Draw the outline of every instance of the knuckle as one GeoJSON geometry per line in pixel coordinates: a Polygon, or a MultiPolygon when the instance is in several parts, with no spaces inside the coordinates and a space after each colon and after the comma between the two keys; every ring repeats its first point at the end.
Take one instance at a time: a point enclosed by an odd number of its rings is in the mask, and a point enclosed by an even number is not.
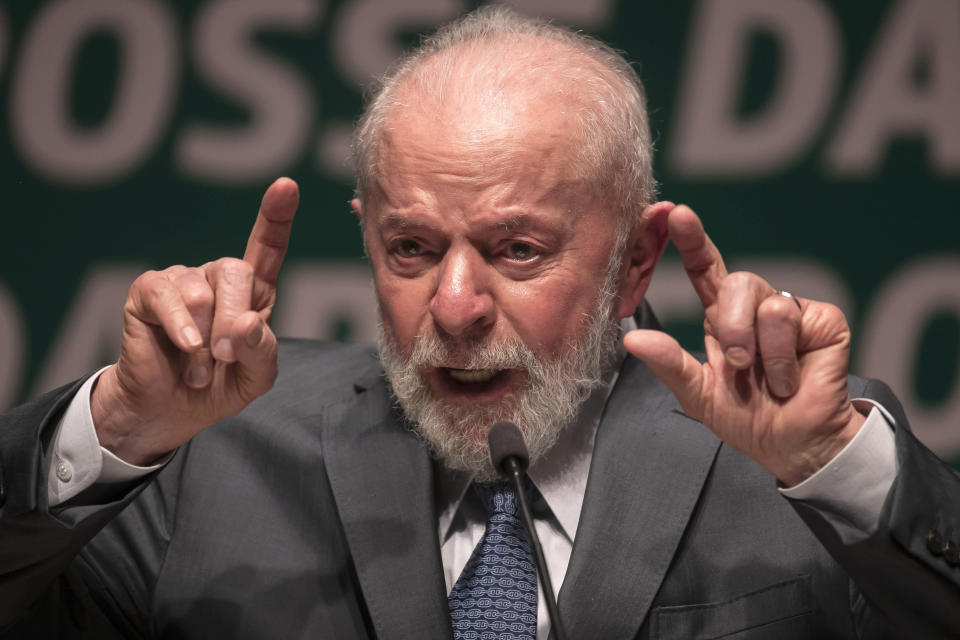
{"type": "Polygon", "coordinates": [[[842,327],[849,332],[849,326],[847,322],[846,316],[840,308],[833,304],[821,302],[810,302],[807,307],[807,311],[804,315],[804,324],[812,323],[816,325],[823,325],[835,328],[842,327]]]}
{"type": "Polygon", "coordinates": [[[135,291],[147,306],[154,306],[161,302],[169,297],[168,289],[170,284],[165,275],[161,272],[151,270],[146,272],[137,278],[131,288],[131,291],[135,291]]]}
{"type": "Polygon", "coordinates": [[[230,258],[222,258],[218,261],[221,272],[226,277],[232,279],[241,280],[251,276],[253,272],[250,264],[238,258],[228,257],[230,258]]]}
{"type": "Polygon", "coordinates": [[[846,324],[846,317],[843,311],[835,305],[830,303],[819,303],[822,308],[822,313],[830,320],[846,324]]]}
{"type": "Polygon", "coordinates": [[[192,279],[181,283],[180,289],[181,294],[188,309],[195,311],[212,307],[214,305],[215,297],[213,292],[205,280],[201,281],[192,279]]]}
{"type": "Polygon", "coordinates": [[[765,320],[772,320],[791,317],[795,315],[799,317],[799,310],[794,301],[781,295],[773,294],[762,300],[758,308],[758,316],[765,320]]]}
{"type": "Polygon", "coordinates": [[[152,270],[148,270],[136,278],[132,286],[141,289],[149,288],[155,285],[157,281],[163,277],[158,271],[152,270]]]}
{"type": "Polygon", "coordinates": [[[840,343],[844,344],[849,348],[851,337],[850,328],[845,315],[841,309],[831,304],[819,303],[816,308],[818,312],[810,314],[812,320],[822,327],[830,331],[840,343]]]}
{"type": "Polygon", "coordinates": [[[728,291],[733,291],[742,289],[750,286],[760,278],[751,272],[743,271],[736,271],[728,274],[724,279],[721,286],[728,291]]]}

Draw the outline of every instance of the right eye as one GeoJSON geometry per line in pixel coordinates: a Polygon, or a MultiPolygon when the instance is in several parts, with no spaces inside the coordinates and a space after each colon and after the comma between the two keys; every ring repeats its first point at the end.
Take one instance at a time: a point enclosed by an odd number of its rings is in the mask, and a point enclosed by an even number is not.
{"type": "Polygon", "coordinates": [[[397,252],[403,257],[411,258],[420,256],[423,252],[423,248],[421,244],[415,240],[411,239],[402,239],[397,246],[397,252]]]}

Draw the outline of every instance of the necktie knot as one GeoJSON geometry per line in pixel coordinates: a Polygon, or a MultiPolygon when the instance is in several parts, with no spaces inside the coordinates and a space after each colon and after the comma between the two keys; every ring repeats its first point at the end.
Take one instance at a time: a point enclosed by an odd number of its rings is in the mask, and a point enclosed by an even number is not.
{"type": "Polygon", "coordinates": [[[518,511],[518,505],[516,493],[512,486],[504,482],[499,482],[495,483],[474,483],[473,487],[475,491],[481,499],[489,516],[500,515],[516,516],[518,511]]]}

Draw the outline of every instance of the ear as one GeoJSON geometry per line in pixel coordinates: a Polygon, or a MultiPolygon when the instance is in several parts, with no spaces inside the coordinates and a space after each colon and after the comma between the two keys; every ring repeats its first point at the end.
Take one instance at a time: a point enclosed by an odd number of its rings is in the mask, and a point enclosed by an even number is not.
{"type": "Polygon", "coordinates": [[[669,235],[667,221],[669,212],[676,206],[672,203],[664,201],[652,204],[646,208],[632,233],[625,253],[618,293],[617,317],[622,318],[632,315],[643,299],[653,274],[655,267],[665,250],[669,235]]]}

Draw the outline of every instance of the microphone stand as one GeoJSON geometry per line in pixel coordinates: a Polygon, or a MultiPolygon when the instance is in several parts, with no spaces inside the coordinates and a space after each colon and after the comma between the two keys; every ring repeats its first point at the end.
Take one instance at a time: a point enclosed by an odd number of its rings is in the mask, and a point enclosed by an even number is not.
{"type": "Polygon", "coordinates": [[[567,636],[562,626],[554,592],[540,541],[535,529],[532,515],[522,483],[523,470],[518,459],[512,455],[505,458],[502,463],[502,470],[512,479],[525,526],[529,534],[536,559],[537,569],[549,616],[551,622],[552,636],[555,640],[566,640],[567,636]]]}

